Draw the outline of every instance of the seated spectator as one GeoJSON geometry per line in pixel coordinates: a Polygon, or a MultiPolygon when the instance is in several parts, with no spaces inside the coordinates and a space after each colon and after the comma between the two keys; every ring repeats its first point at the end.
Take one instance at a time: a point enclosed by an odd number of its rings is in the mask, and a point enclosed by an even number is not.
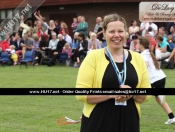
{"type": "Polygon", "coordinates": [[[30,30],[28,30],[27,33],[30,38],[32,38],[32,31],[30,30]]]}
{"type": "Polygon", "coordinates": [[[39,65],[39,64],[41,60],[41,58],[46,59],[48,59],[49,52],[48,47],[49,42],[47,41],[44,35],[41,35],[41,40],[39,42],[39,49],[35,54],[35,63],[34,61],[35,65],[39,65]]]}
{"type": "Polygon", "coordinates": [[[50,60],[48,64],[48,66],[51,66],[55,64],[57,57],[58,59],[58,54],[63,52],[62,51],[62,50],[64,46],[66,43],[66,42],[63,38],[62,34],[58,34],[58,36],[59,42],[58,40],[56,48],[57,49],[53,50],[51,57],[50,55],[50,60]]]}
{"type": "Polygon", "coordinates": [[[138,38],[135,34],[133,37],[132,35],[132,40],[130,46],[130,51],[139,52],[138,42],[138,38]]]}
{"type": "Polygon", "coordinates": [[[94,48],[92,44],[87,52],[87,54],[93,50],[94,50],[94,48]]]}
{"type": "Polygon", "coordinates": [[[65,30],[62,31],[63,38],[67,43],[71,44],[72,40],[73,39],[69,36],[67,31],[65,30]]]}
{"type": "Polygon", "coordinates": [[[167,38],[167,40],[172,50],[175,48],[175,40],[170,34],[167,38]]]}
{"type": "Polygon", "coordinates": [[[73,18],[73,23],[71,25],[72,30],[75,30],[77,28],[78,22],[77,18],[73,18]]]}
{"type": "Polygon", "coordinates": [[[100,49],[101,47],[100,41],[97,39],[97,36],[93,31],[90,36],[90,40],[88,42],[88,51],[90,49],[91,45],[93,45],[93,49],[100,49]]]}
{"type": "Polygon", "coordinates": [[[175,25],[174,25],[172,26],[171,26],[170,30],[171,34],[170,34],[175,40],[175,25]]]}
{"type": "Polygon", "coordinates": [[[151,37],[149,33],[146,33],[145,36],[150,42],[150,48],[153,53],[155,53],[155,48],[157,44],[156,40],[152,37],[151,37]]]}
{"type": "Polygon", "coordinates": [[[162,35],[162,36],[167,38],[167,36],[165,32],[165,28],[164,27],[160,27],[158,31],[158,35],[162,35]]]}
{"type": "Polygon", "coordinates": [[[155,54],[156,52],[155,56],[156,54],[156,59],[158,60],[159,64],[160,68],[161,66],[161,61],[160,60],[168,58],[170,56],[170,52],[168,51],[167,50],[167,46],[169,46],[169,44],[166,39],[166,38],[161,35],[157,35],[156,38],[157,43],[156,48],[155,54]]]}
{"type": "Polygon", "coordinates": [[[25,54],[26,50],[32,50],[33,46],[33,39],[29,38],[28,34],[26,32],[24,35],[24,43],[21,43],[22,51],[22,59],[24,59],[25,54]]]}
{"type": "Polygon", "coordinates": [[[77,49],[79,45],[78,36],[79,34],[80,33],[76,32],[74,34],[74,39],[73,39],[71,44],[70,45],[70,46],[72,50],[72,52],[76,49],[77,49]]]}
{"type": "Polygon", "coordinates": [[[35,56],[36,53],[39,49],[39,43],[40,43],[38,35],[36,34],[37,33],[33,34],[33,49],[32,47],[33,55],[33,59],[34,61],[36,54],[35,56]]]}
{"type": "Polygon", "coordinates": [[[126,38],[127,38],[126,42],[123,47],[125,48],[123,49],[128,49],[129,51],[131,41],[132,41],[129,36],[129,34],[130,33],[126,32],[126,38]]]}
{"type": "Polygon", "coordinates": [[[24,43],[24,40],[21,38],[19,33],[16,33],[15,36],[16,40],[14,42],[15,48],[16,46],[15,50],[18,57],[18,62],[20,62],[20,56],[22,53],[22,48],[21,43],[24,43]]]}
{"type": "Polygon", "coordinates": [[[66,61],[66,66],[69,66],[70,64],[70,59],[72,55],[71,47],[70,47],[69,43],[66,43],[63,48],[62,53],[64,53],[68,54],[68,59],[66,61]]]}
{"type": "Polygon", "coordinates": [[[57,46],[59,40],[57,38],[56,33],[53,32],[51,35],[52,35],[52,38],[49,42],[49,47],[47,47],[49,51],[49,59],[51,59],[53,55],[56,50],[57,46]]]}
{"type": "Polygon", "coordinates": [[[148,33],[149,33],[151,37],[154,37],[154,32],[152,28],[153,27],[149,27],[148,29],[148,33]]]}
{"type": "Polygon", "coordinates": [[[80,33],[78,36],[78,39],[80,43],[78,48],[74,53],[74,57],[76,58],[76,62],[75,62],[73,67],[76,68],[77,68],[80,61],[80,57],[83,55],[85,57],[87,53],[88,42],[85,38],[85,37],[84,33],[80,33]]]}
{"type": "Polygon", "coordinates": [[[175,48],[174,48],[170,55],[166,60],[165,58],[165,62],[169,62],[173,57],[174,61],[174,65],[175,63],[175,48]]]}
{"type": "Polygon", "coordinates": [[[12,45],[10,47],[11,52],[10,50],[10,54],[9,58],[12,59],[14,66],[18,65],[17,64],[18,57],[16,53],[15,52],[15,47],[16,46],[12,45]]]}

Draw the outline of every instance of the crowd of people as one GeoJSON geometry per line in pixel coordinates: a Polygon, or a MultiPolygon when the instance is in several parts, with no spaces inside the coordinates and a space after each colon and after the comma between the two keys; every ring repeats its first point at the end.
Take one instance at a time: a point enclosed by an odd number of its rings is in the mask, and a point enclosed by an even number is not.
{"type": "MultiPolygon", "coordinates": [[[[41,15],[40,11],[35,11],[34,15],[36,19],[32,27],[31,21],[24,22],[23,17],[21,15],[19,30],[14,32],[13,34],[7,34],[3,36],[1,34],[0,39],[1,42],[0,47],[0,51],[4,52],[8,51],[9,54],[13,54],[13,57],[10,56],[11,61],[16,65],[20,62],[21,59],[24,59],[26,51],[33,51],[33,62],[36,65],[42,64],[41,61],[48,60],[48,66],[55,65],[57,59],[59,59],[58,53],[65,53],[69,54],[68,59],[66,65],[69,66],[70,62],[74,63],[73,67],[79,67],[81,61],[79,57],[85,57],[91,50],[98,49],[106,47],[106,39],[103,34],[103,29],[102,27],[103,21],[101,17],[96,17],[96,24],[94,24],[94,31],[88,31],[88,24],[85,20],[85,16],[78,16],[77,18],[73,18],[73,21],[71,25],[72,29],[68,29],[67,24],[63,21],[54,20],[50,20],[48,25],[45,19],[46,18],[41,15]],[[73,39],[69,34],[70,30],[72,30],[74,34],[73,39]],[[9,46],[13,45],[13,49],[9,46]],[[16,53],[12,52],[14,48],[15,52],[16,53]]],[[[175,25],[173,22],[169,24],[167,33],[165,30],[165,27],[159,27],[155,23],[151,22],[142,22],[139,27],[136,20],[133,20],[126,33],[127,42],[123,44],[124,48],[135,52],[139,52],[138,41],[139,37],[143,36],[147,37],[150,41],[150,47],[152,51],[155,55],[161,67],[161,61],[164,60],[167,62],[173,61],[172,57],[175,58],[175,25]]],[[[4,28],[0,27],[0,31],[4,28]]]]}
{"type": "MultiPolygon", "coordinates": [[[[88,31],[88,24],[85,20],[85,16],[78,16],[77,18],[73,18],[73,21],[71,27],[73,29],[68,29],[67,25],[64,21],[52,20],[49,21],[49,25],[45,20],[45,16],[44,18],[39,11],[35,11],[34,15],[36,19],[33,27],[31,21],[24,22],[23,18],[25,17],[21,16],[19,30],[14,32],[10,36],[10,34],[1,35],[0,38],[1,43],[0,46],[0,52],[9,52],[9,57],[15,66],[20,62],[21,59],[25,59],[25,55],[26,51],[31,51],[33,54],[33,59],[32,64],[37,65],[42,64],[41,62],[45,60],[48,66],[56,65],[57,60],[59,60],[59,54],[63,53],[68,54],[68,58],[66,61],[66,66],[69,66],[72,61],[74,68],[79,67],[81,61],[81,57],[84,58],[91,50],[98,49],[105,47],[105,39],[103,36],[102,26],[102,21],[101,17],[97,17],[96,23],[94,31],[88,31]],[[70,30],[72,30],[74,34],[73,39],[69,34],[70,30]],[[11,46],[13,45],[13,51],[11,46]]],[[[3,30],[1,26],[0,31],[3,30]]]]}

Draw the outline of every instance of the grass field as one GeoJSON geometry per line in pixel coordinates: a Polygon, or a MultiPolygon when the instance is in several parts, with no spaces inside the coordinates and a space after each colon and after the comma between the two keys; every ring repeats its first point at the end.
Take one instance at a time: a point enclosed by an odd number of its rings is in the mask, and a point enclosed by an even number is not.
{"type": "MultiPolygon", "coordinates": [[[[83,104],[76,100],[75,96],[0,96],[0,132],[79,132],[80,124],[58,126],[56,122],[58,118],[67,116],[73,119],[78,120],[82,112],[83,104]]],[[[56,66],[55,67],[39,66],[34,68],[30,67],[27,69],[23,66],[21,70],[18,66],[14,67],[10,67],[6,66],[5,68],[0,67],[1,75],[1,79],[0,87],[5,88],[11,87],[12,88],[18,87],[21,88],[46,88],[44,87],[58,88],[63,87],[61,88],[75,87],[75,85],[78,69],[70,68],[72,67],[56,66]]],[[[175,132],[175,125],[164,125],[164,123],[168,118],[166,114],[155,101],[153,97],[152,97],[149,102],[141,105],[141,111],[142,115],[141,118],[141,132],[175,132]]],[[[167,82],[166,87],[175,87],[175,70],[164,70],[167,76],[167,82]]],[[[175,112],[175,106],[174,99],[175,101],[175,96],[167,96],[166,99],[173,111],[175,112]]]]}

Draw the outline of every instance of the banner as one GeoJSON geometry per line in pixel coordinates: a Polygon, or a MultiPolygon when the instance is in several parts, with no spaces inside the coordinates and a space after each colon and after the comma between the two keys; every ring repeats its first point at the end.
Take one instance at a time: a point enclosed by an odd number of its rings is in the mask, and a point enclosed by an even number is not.
{"type": "Polygon", "coordinates": [[[92,88],[85,88],[87,89],[81,88],[55,88],[53,89],[49,88],[45,89],[39,88],[36,89],[32,88],[0,88],[0,95],[175,95],[175,90],[174,88],[158,89],[145,89],[141,88],[133,89],[110,89],[92,88]]]}

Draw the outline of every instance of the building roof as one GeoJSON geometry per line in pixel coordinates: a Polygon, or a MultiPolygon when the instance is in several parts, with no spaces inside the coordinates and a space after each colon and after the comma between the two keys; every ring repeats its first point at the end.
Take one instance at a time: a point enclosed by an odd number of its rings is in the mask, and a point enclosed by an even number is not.
{"type": "MultiPolygon", "coordinates": [[[[119,2],[142,2],[142,0],[45,0],[45,2],[40,6],[46,6],[61,5],[77,4],[93,3],[104,3],[119,2]]],[[[23,1],[24,0],[0,0],[0,9],[6,9],[15,8],[19,6],[23,1]]],[[[28,0],[31,2],[35,2],[37,0],[28,0]]],[[[153,0],[156,1],[166,1],[164,0],[153,0]]],[[[145,1],[149,2],[147,1],[153,1],[151,0],[145,0],[145,1]]],[[[171,1],[175,1],[173,0],[168,0],[171,1]]]]}

